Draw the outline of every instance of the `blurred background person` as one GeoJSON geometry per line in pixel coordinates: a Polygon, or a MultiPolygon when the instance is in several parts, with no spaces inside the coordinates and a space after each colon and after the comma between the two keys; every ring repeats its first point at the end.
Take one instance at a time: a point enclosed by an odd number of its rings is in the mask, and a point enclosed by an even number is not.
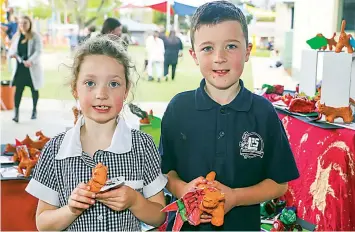
{"type": "Polygon", "coordinates": [[[104,22],[102,27],[101,34],[114,34],[120,37],[122,33],[122,25],[119,20],[118,20],[114,18],[107,18],[104,22]]]}
{"type": "Polygon", "coordinates": [[[164,41],[165,50],[164,59],[164,75],[166,79],[167,82],[168,80],[169,68],[171,65],[172,69],[171,77],[173,81],[174,80],[178,61],[178,58],[182,56],[183,45],[180,39],[176,35],[175,31],[172,30],[169,35],[164,41]]]}
{"type": "Polygon", "coordinates": [[[153,75],[153,68],[155,71],[155,73],[158,79],[158,83],[163,76],[164,68],[164,55],[165,51],[164,44],[163,40],[159,38],[159,32],[155,31],[153,35],[154,36],[149,36],[146,41],[146,50],[148,62],[147,68],[148,76],[148,81],[152,81],[154,80],[153,75]]]}
{"type": "Polygon", "coordinates": [[[9,57],[17,59],[16,66],[13,73],[12,85],[16,87],[14,99],[15,103],[15,113],[12,121],[19,122],[19,108],[25,86],[27,86],[31,88],[33,103],[33,107],[31,119],[37,119],[37,109],[36,109],[39,97],[39,90],[43,84],[43,70],[41,64],[41,56],[43,44],[42,43],[42,39],[39,33],[33,31],[33,27],[31,19],[27,16],[20,17],[18,28],[18,32],[14,35],[9,52],[9,57]]]}

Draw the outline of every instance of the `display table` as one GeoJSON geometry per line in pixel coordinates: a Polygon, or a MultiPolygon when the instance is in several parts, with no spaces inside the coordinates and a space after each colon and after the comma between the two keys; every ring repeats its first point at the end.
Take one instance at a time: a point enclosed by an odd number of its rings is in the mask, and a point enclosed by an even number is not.
{"type": "Polygon", "coordinates": [[[35,217],[37,205],[38,200],[26,192],[25,189],[28,183],[28,180],[20,180],[1,180],[1,230],[4,231],[36,231],[35,217]]]}
{"type": "Polygon", "coordinates": [[[279,116],[282,121],[288,137],[300,174],[300,178],[289,183],[289,190],[286,195],[287,204],[297,206],[297,216],[304,220],[317,225],[316,230],[325,231],[335,231],[355,230],[355,131],[347,129],[323,129],[306,123],[294,117],[279,113],[279,116]]]}

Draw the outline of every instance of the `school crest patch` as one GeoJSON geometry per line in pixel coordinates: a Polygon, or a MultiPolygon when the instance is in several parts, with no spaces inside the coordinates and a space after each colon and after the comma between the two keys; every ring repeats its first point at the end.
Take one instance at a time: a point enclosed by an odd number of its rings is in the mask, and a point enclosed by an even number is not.
{"type": "Polygon", "coordinates": [[[257,157],[263,158],[264,152],[264,144],[263,140],[260,135],[254,132],[244,132],[242,139],[239,143],[240,149],[240,155],[242,155],[245,159],[249,159],[257,157]]]}

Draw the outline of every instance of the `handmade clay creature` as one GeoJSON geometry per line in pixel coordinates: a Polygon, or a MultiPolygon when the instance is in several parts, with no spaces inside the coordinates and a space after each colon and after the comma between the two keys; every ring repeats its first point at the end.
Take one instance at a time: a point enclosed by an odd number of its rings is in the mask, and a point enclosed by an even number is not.
{"type": "MultiPolygon", "coordinates": [[[[163,208],[162,211],[167,212],[176,211],[176,215],[172,231],[180,231],[181,227],[182,227],[184,222],[188,221],[192,225],[196,226],[200,224],[200,218],[202,213],[206,213],[212,215],[211,223],[216,226],[221,226],[224,222],[224,200],[225,202],[224,194],[218,189],[208,184],[200,184],[194,189],[187,193],[181,198],[163,208]]],[[[216,172],[210,172],[206,177],[207,181],[211,182],[215,180],[216,172]]]]}
{"type": "Polygon", "coordinates": [[[341,118],[343,119],[344,123],[351,123],[353,120],[352,110],[350,106],[344,107],[335,108],[335,107],[326,106],[324,102],[324,104],[322,104],[319,102],[318,101],[317,106],[319,112],[319,116],[318,118],[320,119],[322,115],[325,115],[327,123],[328,122],[329,122],[333,123],[335,119],[340,117],[341,118]]]}
{"type": "Polygon", "coordinates": [[[101,163],[98,163],[92,171],[92,178],[89,180],[88,185],[89,187],[90,185],[90,191],[96,193],[98,193],[105,184],[107,180],[107,178],[108,168],[101,163]]]}
{"type": "Polygon", "coordinates": [[[327,44],[327,45],[320,48],[319,47],[320,51],[322,49],[323,51],[327,49],[327,46],[328,44],[328,48],[331,52],[333,50],[333,46],[335,48],[337,44],[337,43],[334,38],[335,38],[336,34],[335,32],[331,38],[329,38],[329,39],[323,36],[324,35],[320,33],[316,35],[319,37],[323,37],[327,40],[327,44]]]}
{"type": "Polygon", "coordinates": [[[340,53],[342,51],[343,47],[346,47],[348,53],[353,53],[354,50],[350,44],[350,38],[353,37],[349,34],[346,34],[345,31],[346,22],[344,19],[342,22],[341,29],[341,33],[340,33],[338,42],[336,46],[335,51],[336,53],[340,53]]]}
{"type": "Polygon", "coordinates": [[[26,177],[29,177],[33,168],[34,168],[37,162],[37,160],[34,160],[30,158],[28,151],[26,146],[18,146],[17,148],[16,146],[17,153],[20,158],[20,162],[18,166],[18,172],[22,174],[26,177]],[[25,173],[24,174],[23,169],[25,169],[25,173]]]}

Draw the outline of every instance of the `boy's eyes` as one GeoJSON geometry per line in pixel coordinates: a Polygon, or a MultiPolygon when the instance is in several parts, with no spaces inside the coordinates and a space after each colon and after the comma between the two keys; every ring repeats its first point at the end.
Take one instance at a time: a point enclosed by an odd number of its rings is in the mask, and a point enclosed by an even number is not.
{"type": "MultiPolygon", "coordinates": [[[[213,50],[213,47],[211,46],[206,46],[208,47],[204,47],[202,50],[202,51],[207,52],[209,52],[213,50]]],[[[234,44],[228,44],[226,47],[226,49],[235,49],[238,47],[234,44]]]]}
{"type": "Polygon", "coordinates": [[[207,52],[211,51],[212,49],[212,47],[210,46],[206,46],[208,47],[204,47],[202,50],[202,51],[207,52]]]}
{"type": "Polygon", "coordinates": [[[233,44],[229,44],[228,46],[227,44],[227,49],[233,49],[237,48],[237,46],[233,44]]]}

